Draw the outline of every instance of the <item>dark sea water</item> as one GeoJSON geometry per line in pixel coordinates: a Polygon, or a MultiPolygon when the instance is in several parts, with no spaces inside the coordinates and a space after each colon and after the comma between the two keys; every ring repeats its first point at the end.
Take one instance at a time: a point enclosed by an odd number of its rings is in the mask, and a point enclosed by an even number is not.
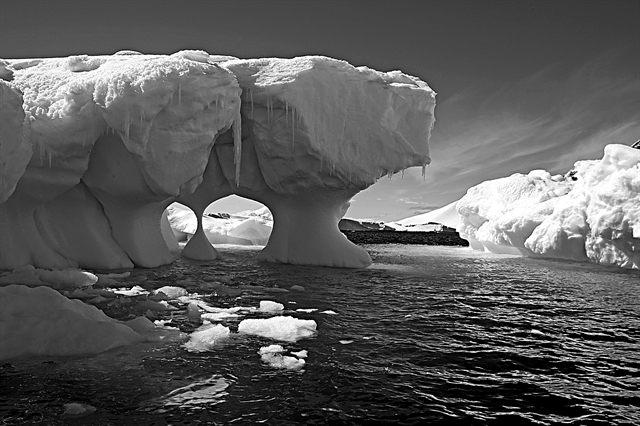
{"type": "MultiPolygon", "coordinates": [[[[208,264],[181,260],[169,267],[135,272],[128,281],[150,289],[188,279],[209,304],[216,306],[258,306],[260,300],[275,300],[285,305],[285,314],[318,322],[318,335],[292,343],[280,343],[288,350],[308,350],[305,369],[298,371],[276,369],[262,362],[257,350],[275,341],[255,336],[237,335],[206,353],[189,353],[179,343],[142,344],[84,358],[23,360],[2,365],[0,372],[0,425],[200,425],[385,424],[640,425],[640,273],[580,263],[543,260],[479,253],[466,248],[422,246],[368,245],[375,264],[364,271],[256,263],[256,249],[229,247],[221,249],[225,259],[208,264]],[[301,284],[307,291],[263,294],[247,291],[218,296],[203,293],[201,284],[220,280],[233,286],[249,284],[286,288],[301,284]],[[89,404],[97,409],[93,414],[80,418],[63,417],[63,404],[73,402],[89,404]],[[294,311],[307,308],[318,308],[312,314],[294,311]]],[[[173,314],[174,323],[187,333],[195,328],[186,321],[183,307],[173,314]]],[[[122,318],[136,314],[124,306],[107,313],[122,318]]],[[[236,332],[239,319],[222,323],[236,332]]]]}

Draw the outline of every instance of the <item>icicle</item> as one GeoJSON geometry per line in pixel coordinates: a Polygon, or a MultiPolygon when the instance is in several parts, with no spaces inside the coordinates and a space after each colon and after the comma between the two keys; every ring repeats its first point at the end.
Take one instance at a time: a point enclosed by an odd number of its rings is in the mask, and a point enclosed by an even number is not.
{"type": "Polygon", "coordinates": [[[273,112],[272,104],[272,100],[268,92],[267,97],[267,115],[268,123],[271,123],[272,119],[272,114],[273,116],[272,110],[273,112]]]}
{"type": "Polygon", "coordinates": [[[405,178],[404,177],[405,169],[402,169],[401,172],[401,179],[405,178]]]}
{"type": "Polygon", "coordinates": [[[388,179],[391,180],[392,180],[393,172],[394,171],[388,171],[387,174],[388,179]]]}
{"type": "Polygon", "coordinates": [[[253,95],[251,89],[249,89],[249,93],[251,105],[251,119],[255,118],[254,117],[254,104],[253,95]]]}
{"type": "Polygon", "coordinates": [[[242,151],[241,126],[241,117],[240,110],[238,107],[236,114],[233,124],[233,135],[234,153],[235,175],[235,182],[236,186],[239,186],[240,173],[241,169],[241,155],[242,151]]]}
{"type": "Polygon", "coordinates": [[[426,181],[426,170],[427,164],[423,164],[422,167],[422,173],[423,181],[426,181]]]}
{"type": "Polygon", "coordinates": [[[127,139],[129,138],[131,121],[130,114],[128,110],[125,114],[125,120],[124,125],[125,129],[125,135],[127,139]]]}
{"type": "Polygon", "coordinates": [[[296,112],[295,108],[292,108],[292,145],[295,146],[295,118],[296,112]]]}

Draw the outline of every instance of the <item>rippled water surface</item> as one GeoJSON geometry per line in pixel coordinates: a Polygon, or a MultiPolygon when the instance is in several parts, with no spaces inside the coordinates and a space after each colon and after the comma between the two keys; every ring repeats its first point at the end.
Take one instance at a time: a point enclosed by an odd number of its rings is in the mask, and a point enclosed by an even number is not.
{"type": "MultiPolygon", "coordinates": [[[[258,306],[260,300],[273,300],[285,304],[285,314],[318,322],[317,336],[282,345],[289,350],[308,350],[306,365],[302,371],[279,370],[262,363],[258,349],[274,342],[264,338],[236,335],[209,352],[189,353],[179,343],[143,344],[85,358],[27,360],[1,365],[0,412],[5,424],[179,425],[214,424],[562,424],[579,425],[640,424],[640,273],[584,264],[485,254],[461,248],[422,246],[377,245],[368,247],[375,265],[363,271],[257,263],[255,249],[225,247],[223,260],[208,264],[180,260],[172,266],[150,271],[135,271],[129,281],[150,289],[188,279],[194,284],[189,293],[199,292],[208,303],[219,306],[258,306]],[[306,292],[260,293],[249,291],[215,295],[206,293],[204,283],[218,280],[233,286],[251,284],[288,289],[293,285],[304,285],[306,292]],[[95,413],[78,419],[63,417],[63,403],[85,403],[97,408],[95,413]],[[307,308],[319,309],[311,313],[295,312],[307,308]]],[[[193,331],[181,310],[173,312],[174,323],[186,332],[193,331]]],[[[122,318],[137,314],[122,307],[108,314],[122,318]]],[[[222,323],[236,332],[239,319],[222,323]]]]}

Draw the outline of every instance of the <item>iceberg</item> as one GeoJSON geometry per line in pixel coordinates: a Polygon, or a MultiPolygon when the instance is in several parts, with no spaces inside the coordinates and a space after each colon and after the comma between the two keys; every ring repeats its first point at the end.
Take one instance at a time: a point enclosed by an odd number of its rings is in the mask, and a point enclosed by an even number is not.
{"type": "Polygon", "coordinates": [[[468,190],[465,196],[456,203],[456,210],[460,218],[457,230],[475,249],[498,253],[505,253],[582,261],[633,269],[640,269],[640,150],[624,145],[612,144],[605,146],[602,160],[586,160],[576,162],[573,170],[565,175],[553,175],[543,170],[534,170],[527,174],[515,174],[509,177],[484,182],[468,190]]]}
{"type": "Polygon", "coordinates": [[[206,261],[218,257],[202,225],[203,210],[213,201],[234,194],[263,203],[273,214],[273,228],[266,243],[266,229],[257,226],[259,218],[253,218],[228,237],[242,239],[249,233],[266,245],[258,257],[265,261],[345,267],[365,267],[372,261],[365,251],[346,240],[336,225],[347,209],[351,197],[381,177],[414,166],[425,166],[430,162],[428,141],[434,120],[435,94],[425,82],[397,71],[381,72],[325,57],[309,56],[290,59],[239,59],[196,51],[183,51],[170,55],[146,55],[126,51],[107,56],[76,55],[66,58],[4,59],[1,86],[2,149],[0,196],[0,269],[13,269],[27,264],[46,269],[80,268],[113,269],[160,266],[172,262],[178,246],[162,214],[171,203],[178,202],[194,210],[197,224],[192,237],[182,250],[183,256],[206,261]]]}

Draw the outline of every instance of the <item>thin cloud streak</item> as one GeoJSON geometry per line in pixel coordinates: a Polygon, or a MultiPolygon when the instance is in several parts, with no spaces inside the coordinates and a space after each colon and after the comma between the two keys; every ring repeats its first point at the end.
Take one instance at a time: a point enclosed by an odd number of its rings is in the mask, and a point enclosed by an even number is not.
{"type": "MultiPolygon", "coordinates": [[[[604,145],[613,143],[630,144],[640,138],[640,81],[637,75],[621,75],[616,66],[626,52],[618,51],[599,56],[572,72],[563,71],[559,64],[548,67],[516,83],[497,87],[490,83],[470,87],[450,97],[436,108],[436,123],[431,141],[432,162],[423,181],[420,169],[414,168],[406,171],[403,179],[382,184],[378,183],[355,198],[361,202],[368,197],[378,197],[384,192],[387,204],[398,203],[384,221],[391,216],[406,217],[415,213],[400,198],[414,203],[443,206],[461,197],[468,188],[486,180],[542,169],[555,173],[563,173],[569,170],[577,160],[601,158],[604,145]]],[[[356,208],[347,212],[352,218],[361,214],[356,208]]]]}

